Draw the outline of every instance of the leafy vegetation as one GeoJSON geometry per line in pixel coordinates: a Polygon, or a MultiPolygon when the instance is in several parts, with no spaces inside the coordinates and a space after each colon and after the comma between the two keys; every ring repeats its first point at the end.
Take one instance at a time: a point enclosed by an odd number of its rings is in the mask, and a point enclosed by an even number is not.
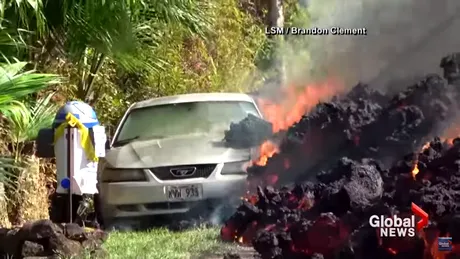
{"type": "Polygon", "coordinates": [[[207,253],[216,257],[217,249],[222,250],[223,245],[217,237],[219,233],[218,229],[212,228],[197,228],[199,229],[189,230],[182,232],[171,232],[165,229],[156,229],[146,232],[133,232],[129,233],[123,232],[115,232],[111,233],[104,247],[111,253],[111,258],[120,259],[135,259],[139,258],[160,259],[204,258],[207,253]]]}
{"type": "MultiPolygon", "coordinates": [[[[35,115],[35,125],[33,123],[31,114],[37,112],[25,103],[20,101],[25,96],[43,89],[50,85],[58,82],[58,78],[56,75],[35,73],[31,70],[24,71],[25,62],[17,62],[0,65],[0,113],[5,119],[4,123],[7,128],[7,132],[2,132],[9,138],[9,142],[17,149],[25,142],[33,139],[36,135],[38,130],[35,126],[39,126],[43,125],[44,120],[35,115]]],[[[16,166],[20,158],[20,153],[13,152],[14,160],[3,159],[3,168],[7,167],[11,168],[16,166]]],[[[6,180],[9,178],[0,175],[0,179],[4,179],[2,183],[12,183],[6,180]]],[[[51,109],[49,107],[45,109],[51,109]]],[[[37,113],[36,115],[41,115],[37,113]]]]}
{"type": "MultiPolygon", "coordinates": [[[[55,178],[54,166],[51,161],[35,158],[33,142],[39,130],[50,126],[57,108],[65,102],[71,100],[82,100],[94,106],[102,123],[111,131],[126,108],[134,102],[154,97],[194,92],[247,92],[259,88],[270,74],[268,63],[273,53],[272,45],[264,34],[264,25],[267,8],[263,1],[241,0],[223,0],[201,1],[187,0],[165,1],[141,0],[62,0],[58,1],[46,0],[0,0],[0,226],[19,224],[26,220],[41,218],[48,214],[48,194],[55,178]]],[[[124,234],[114,233],[106,246],[121,258],[138,258],[140,252],[145,253],[147,258],[181,258],[216,247],[215,230],[199,230],[178,235],[157,229],[155,233],[124,234]],[[136,238],[137,247],[125,241],[136,238]],[[152,243],[163,244],[161,249],[153,248],[152,243]]],[[[293,0],[286,0],[286,22],[296,24],[306,17],[293,0]]]]}

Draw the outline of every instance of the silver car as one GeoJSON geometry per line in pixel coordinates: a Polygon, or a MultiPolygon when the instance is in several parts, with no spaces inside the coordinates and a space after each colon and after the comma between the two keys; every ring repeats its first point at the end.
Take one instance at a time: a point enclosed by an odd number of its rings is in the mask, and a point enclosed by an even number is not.
{"type": "Polygon", "coordinates": [[[233,149],[226,146],[223,140],[224,134],[232,122],[238,122],[250,114],[262,117],[253,99],[246,94],[224,93],[207,93],[203,94],[189,94],[151,99],[133,104],[126,112],[117,128],[105,158],[99,162],[98,173],[98,181],[100,209],[104,221],[161,214],[186,213],[199,202],[225,199],[235,192],[244,190],[246,183],[245,165],[250,159],[250,151],[243,149],[233,149]]]}

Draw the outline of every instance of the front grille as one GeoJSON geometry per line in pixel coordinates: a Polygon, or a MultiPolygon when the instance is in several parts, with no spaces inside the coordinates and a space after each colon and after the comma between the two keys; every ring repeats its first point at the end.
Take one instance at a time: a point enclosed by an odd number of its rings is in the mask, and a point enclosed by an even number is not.
{"type": "Polygon", "coordinates": [[[151,168],[150,170],[155,176],[161,180],[178,180],[182,179],[201,178],[205,178],[209,177],[214,170],[216,168],[217,164],[202,164],[198,165],[187,165],[167,167],[163,167],[151,168]],[[196,168],[195,172],[193,175],[187,176],[176,176],[171,173],[171,169],[176,170],[174,169],[188,168],[192,168],[192,167],[196,168]]]}
{"type": "Polygon", "coordinates": [[[170,203],[166,202],[162,202],[160,203],[154,203],[144,204],[145,207],[149,210],[159,210],[178,209],[183,209],[190,208],[193,204],[197,204],[199,202],[172,202],[170,203]]]}

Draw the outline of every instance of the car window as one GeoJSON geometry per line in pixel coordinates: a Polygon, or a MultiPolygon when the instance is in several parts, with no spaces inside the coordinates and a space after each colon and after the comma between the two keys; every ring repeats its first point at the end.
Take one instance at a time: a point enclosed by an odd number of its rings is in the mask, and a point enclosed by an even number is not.
{"type": "Polygon", "coordinates": [[[242,120],[250,113],[254,115],[259,116],[256,108],[252,102],[244,102],[228,101],[226,102],[193,102],[187,103],[171,104],[135,109],[131,111],[121,126],[116,142],[126,139],[141,138],[163,138],[181,135],[200,133],[224,134],[224,132],[232,122],[237,122],[242,120]]]}

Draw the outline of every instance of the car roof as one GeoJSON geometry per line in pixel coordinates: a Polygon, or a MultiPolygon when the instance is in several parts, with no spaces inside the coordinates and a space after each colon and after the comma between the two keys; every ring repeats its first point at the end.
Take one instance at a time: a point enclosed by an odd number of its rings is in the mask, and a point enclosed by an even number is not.
{"type": "Polygon", "coordinates": [[[193,102],[219,101],[233,101],[254,102],[254,100],[251,96],[247,94],[237,93],[195,93],[193,94],[186,94],[154,98],[142,101],[135,103],[131,106],[131,109],[134,109],[147,107],[167,104],[171,104],[193,102]]]}

